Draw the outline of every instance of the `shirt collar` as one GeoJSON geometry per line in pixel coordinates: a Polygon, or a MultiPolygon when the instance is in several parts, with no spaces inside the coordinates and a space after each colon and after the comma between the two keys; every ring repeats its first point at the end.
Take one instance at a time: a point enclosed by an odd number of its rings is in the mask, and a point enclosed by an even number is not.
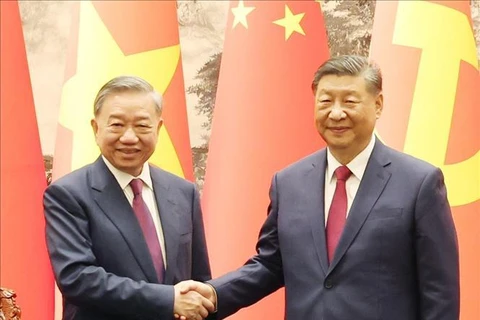
{"type": "MultiPolygon", "coordinates": [[[[359,153],[355,158],[346,165],[350,170],[354,176],[361,180],[363,176],[368,162],[373,150],[375,143],[375,135],[373,135],[369,143],[366,148],[359,153]]],[[[335,170],[342,165],[331,153],[327,146],[327,165],[326,176],[329,182],[332,180],[335,170]]]]}
{"type": "Polygon", "coordinates": [[[142,171],[137,177],[133,176],[120,170],[115,167],[102,155],[102,158],[108,168],[114,176],[117,181],[122,189],[123,191],[128,186],[132,179],[136,179],[137,178],[142,180],[146,186],[153,190],[153,185],[152,180],[150,174],[150,168],[148,162],[145,162],[143,166],[142,171]]]}

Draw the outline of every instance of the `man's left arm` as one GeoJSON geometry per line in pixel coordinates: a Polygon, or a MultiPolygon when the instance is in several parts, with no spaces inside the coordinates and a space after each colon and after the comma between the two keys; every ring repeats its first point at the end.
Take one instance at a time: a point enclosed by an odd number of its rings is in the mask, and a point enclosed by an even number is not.
{"type": "Polygon", "coordinates": [[[416,255],[420,318],[422,320],[458,320],[460,304],[459,279],[459,261],[457,237],[452,215],[448,200],[442,172],[438,168],[427,175],[420,188],[415,209],[416,215],[415,250],[416,255]]]}

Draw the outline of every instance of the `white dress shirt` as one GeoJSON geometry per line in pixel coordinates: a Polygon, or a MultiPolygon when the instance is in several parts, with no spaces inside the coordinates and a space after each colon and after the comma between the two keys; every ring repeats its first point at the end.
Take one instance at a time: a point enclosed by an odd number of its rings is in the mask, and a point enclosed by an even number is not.
{"type": "Polygon", "coordinates": [[[139,176],[135,177],[116,168],[103,156],[102,157],[106,165],[114,176],[122,189],[129,203],[133,206],[133,201],[134,195],[130,185],[129,185],[132,179],[141,179],[143,183],[142,193],[142,197],[146,204],[151,214],[157,234],[162,252],[164,266],[167,267],[166,262],[166,258],[165,243],[163,234],[163,230],[161,225],[158,207],[155,199],[152,180],[150,174],[149,166],[147,162],[144,165],[141,173],[139,176]]]}
{"type": "MultiPolygon", "coordinates": [[[[375,143],[375,135],[372,135],[371,140],[365,149],[358,154],[353,160],[346,165],[353,174],[346,180],[347,208],[347,217],[357,192],[368,162],[373,150],[375,143]]],[[[324,201],[325,207],[325,225],[327,224],[329,211],[334,194],[337,180],[334,174],[335,170],[342,165],[331,153],[327,147],[327,164],[325,178],[325,191],[324,195],[325,197],[324,201]]]]}

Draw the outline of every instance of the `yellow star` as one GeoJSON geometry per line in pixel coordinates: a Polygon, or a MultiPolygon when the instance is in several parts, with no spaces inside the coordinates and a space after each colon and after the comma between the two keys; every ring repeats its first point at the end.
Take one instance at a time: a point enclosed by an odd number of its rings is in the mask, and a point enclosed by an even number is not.
{"type": "MultiPolygon", "coordinates": [[[[76,74],[65,82],[63,87],[59,119],[59,123],[73,132],[72,158],[71,169],[76,169],[88,163],[93,162],[98,155],[98,151],[89,122],[93,115],[93,102],[97,92],[102,85],[112,78],[119,75],[136,75],[145,79],[153,85],[157,91],[163,94],[170,83],[180,60],[180,46],[176,45],[125,56],[104,24],[90,1],[82,1],[81,5],[76,63],[76,74]]],[[[157,148],[150,161],[178,175],[183,176],[182,168],[167,130],[167,122],[161,129],[157,148]]]]}
{"type": "Polygon", "coordinates": [[[243,0],[240,0],[237,7],[231,9],[233,14],[234,14],[234,20],[232,30],[239,23],[241,23],[244,27],[248,29],[247,16],[250,13],[256,8],[254,7],[245,7],[244,2],[243,0]]]}
{"type": "Polygon", "coordinates": [[[305,35],[305,33],[303,29],[300,24],[300,23],[303,18],[305,14],[306,13],[302,13],[294,15],[288,6],[289,5],[285,5],[285,17],[282,19],[277,20],[272,23],[285,27],[285,40],[288,40],[291,35],[295,32],[305,35]]]}

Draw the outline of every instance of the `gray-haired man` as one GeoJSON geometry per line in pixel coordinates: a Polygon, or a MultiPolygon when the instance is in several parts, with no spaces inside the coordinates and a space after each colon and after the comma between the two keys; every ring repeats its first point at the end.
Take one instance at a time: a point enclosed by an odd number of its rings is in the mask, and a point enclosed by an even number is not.
{"type": "Polygon", "coordinates": [[[51,184],[45,193],[44,200],[47,244],[56,280],[64,298],[64,310],[63,319],[73,320],[142,319],[172,319],[175,312],[193,319],[201,319],[214,309],[212,303],[197,293],[180,294],[177,283],[187,279],[202,281],[210,280],[211,276],[198,193],[193,184],[148,164],[148,159],[154,152],[162,122],[162,99],[149,83],[139,77],[123,76],[112,79],[101,88],[94,102],[94,118],[91,123],[101,155],[95,162],[69,174],[51,184]]]}
{"type": "Polygon", "coordinates": [[[382,80],[380,69],[364,57],[352,56],[339,56],[326,61],[316,72],[312,86],[315,96],[315,121],[318,132],[328,146],[276,173],[271,184],[268,216],[261,230],[257,246],[257,254],[238,270],[204,284],[191,282],[184,283],[181,291],[196,290],[217,304],[217,317],[221,319],[255,302],[284,286],[286,293],[286,319],[319,320],[459,320],[459,265],[456,233],[441,171],[430,164],[387,147],[373,135],[376,120],[381,116],[383,105],[382,80]]]}

